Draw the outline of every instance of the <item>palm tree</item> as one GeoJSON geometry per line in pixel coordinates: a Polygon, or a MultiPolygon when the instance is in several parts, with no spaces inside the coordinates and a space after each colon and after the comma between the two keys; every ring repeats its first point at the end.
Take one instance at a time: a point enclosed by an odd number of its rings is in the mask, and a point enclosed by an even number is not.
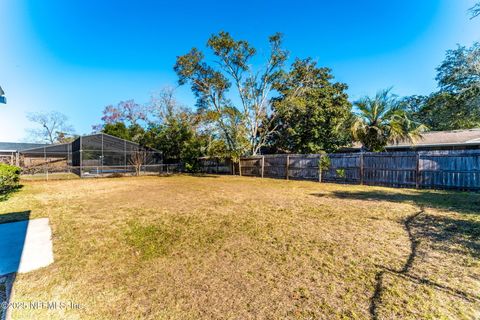
{"type": "Polygon", "coordinates": [[[396,96],[390,93],[390,89],[386,89],[378,92],[373,98],[367,96],[354,103],[358,110],[357,117],[352,126],[352,134],[354,139],[362,143],[364,150],[377,152],[383,151],[387,143],[397,143],[402,141],[406,141],[414,143],[421,137],[421,133],[427,130],[426,126],[413,121],[408,117],[408,113],[401,108],[397,100],[396,96]]]}

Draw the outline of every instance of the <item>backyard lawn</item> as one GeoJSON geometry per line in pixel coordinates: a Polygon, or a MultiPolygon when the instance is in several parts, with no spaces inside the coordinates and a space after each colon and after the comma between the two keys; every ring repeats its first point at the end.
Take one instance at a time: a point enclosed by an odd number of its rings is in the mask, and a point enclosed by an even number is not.
{"type": "Polygon", "coordinates": [[[43,181],[25,181],[21,190],[0,201],[0,222],[25,218],[48,217],[52,226],[55,263],[45,268],[15,277],[13,301],[60,301],[80,304],[79,308],[49,310],[45,308],[13,310],[13,319],[303,319],[480,319],[480,194],[455,192],[425,191],[227,176],[181,176],[43,181]]]}

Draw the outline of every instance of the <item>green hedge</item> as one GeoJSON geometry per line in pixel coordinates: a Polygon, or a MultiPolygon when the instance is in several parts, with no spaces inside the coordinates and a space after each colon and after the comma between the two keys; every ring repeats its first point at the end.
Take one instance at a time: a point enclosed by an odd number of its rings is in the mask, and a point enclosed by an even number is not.
{"type": "Polygon", "coordinates": [[[10,165],[0,163],[0,193],[3,193],[18,187],[20,178],[21,169],[18,167],[10,165]]]}

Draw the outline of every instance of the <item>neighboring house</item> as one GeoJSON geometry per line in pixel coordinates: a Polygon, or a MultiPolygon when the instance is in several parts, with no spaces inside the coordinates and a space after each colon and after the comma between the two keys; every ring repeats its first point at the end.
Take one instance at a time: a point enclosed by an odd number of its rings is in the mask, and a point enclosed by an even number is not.
{"type": "MultiPolygon", "coordinates": [[[[446,131],[432,131],[423,133],[420,139],[414,143],[406,142],[401,142],[397,144],[389,144],[385,147],[387,152],[404,151],[412,151],[447,150],[459,150],[480,149],[480,128],[470,129],[446,131]]],[[[361,143],[356,143],[351,147],[342,148],[339,152],[359,152],[361,148],[361,143]]]]}
{"type": "Polygon", "coordinates": [[[4,142],[0,142],[0,163],[16,164],[16,158],[17,153],[27,149],[36,148],[46,146],[46,144],[30,143],[24,143],[4,142]]]}

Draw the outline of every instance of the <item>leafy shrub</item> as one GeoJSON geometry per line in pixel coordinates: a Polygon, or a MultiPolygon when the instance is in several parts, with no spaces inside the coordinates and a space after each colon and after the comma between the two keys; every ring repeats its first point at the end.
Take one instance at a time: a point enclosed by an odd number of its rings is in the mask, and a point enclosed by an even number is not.
{"type": "Polygon", "coordinates": [[[18,167],[0,163],[0,193],[4,193],[13,189],[18,188],[19,184],[21,169],[18,167]]]}
{"type": "Polygon", "coordinates": [[[320,169],[323,170],[327,170],[329,169],[331,165],[331,161],[329,156],[326,154],[322,154],[324,155],[321,155],[319,162],[320,169]]]}
{"type": "Polygon", "coordinates": [[[185,163],[184,168],[186,172],[190,173],[194,173],[199,172],[199,168],[198,163],[192,162],[188,162],[190,163],[185,163]]]}
{"type": "Polygon", "coordinates": [[[341,168],[340,169],[336,169],[336,173],[337,177],[341,178],[345,178],[346,176],[346,174],[345,169],[341,168]]]}

